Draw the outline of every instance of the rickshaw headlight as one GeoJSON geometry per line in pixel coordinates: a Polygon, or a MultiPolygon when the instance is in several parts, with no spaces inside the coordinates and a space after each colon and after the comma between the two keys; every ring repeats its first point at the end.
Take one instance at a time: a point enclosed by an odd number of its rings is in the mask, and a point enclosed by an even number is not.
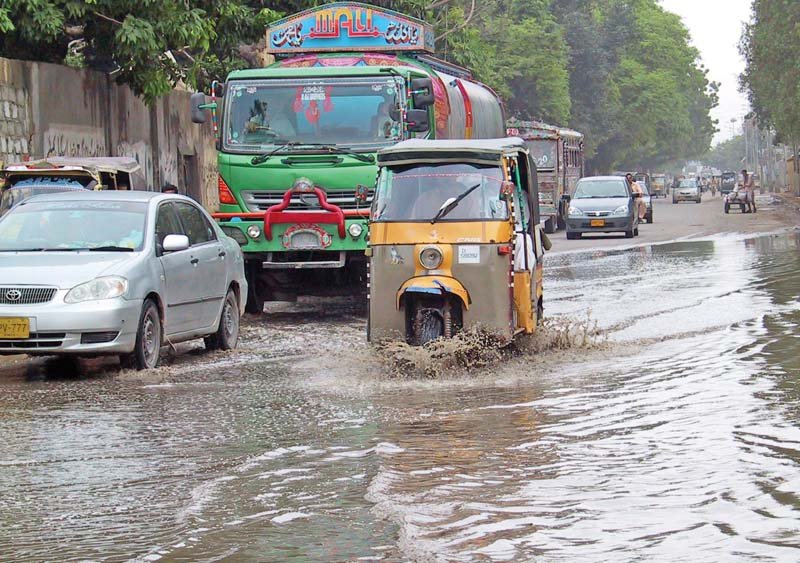
{"type": "Polygon", "coordinates": [[[363,228],[361,224],[357,223],[353,223],[348,227],[348,231],[351,237],[355,238],[359,238],[363,232],[363,228]]]}
{"type": "Polygon", "coordinates": [[[426,247],[420,252],[419,257],[420,262],[423,267],[428,270],[435,270],[442,264],[443,258],[441,250],[436,247],[426,247]]]}

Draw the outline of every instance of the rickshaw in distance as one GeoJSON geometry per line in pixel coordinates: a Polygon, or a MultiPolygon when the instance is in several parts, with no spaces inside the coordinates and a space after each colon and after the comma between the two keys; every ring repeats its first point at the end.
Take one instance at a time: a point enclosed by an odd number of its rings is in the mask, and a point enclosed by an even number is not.
{"type": "Polygon", "coordinates": [[[507,344],[517,335],[534,333],[543,314],[542,266],[546,240],[539,218],[537,168],[523,139],[511,138],[479,140],[408,140],[378,151],[379,174],[371,212],[368,255],[370,263],[368,341],[403,340],[415,346],[474,327],[488,331],[507,344]]]}

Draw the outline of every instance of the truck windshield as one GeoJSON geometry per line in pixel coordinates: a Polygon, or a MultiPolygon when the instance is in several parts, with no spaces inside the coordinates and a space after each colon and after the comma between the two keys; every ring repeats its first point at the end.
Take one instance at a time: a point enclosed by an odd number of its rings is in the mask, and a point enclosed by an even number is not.
{"type": "Polygon", "coordinates": [[[375,147],[394,143],[402,137],[402,125],[391,117],[402,98],[399,82],[393,77],[367,77],[363,78],[341,78],[241,81],[229,82],[224,115],[224,148],[239,152],[260,152],[269,147],[289,142],[332,144],[351,147],[375,147]]]}
{"type": "Polygon", "coordinates": [[[536,163],[538,169],[554,169],[556,166],[557,140],[527,140],[525,142],[529,150],[531,155],[536,163]]]}
{"type": "Polygon", "coordinates": [[[410,165],[382,169],[375,198],[373,221],[430,221],[448,199],[457,197],[476,185],[480,186],[470,192],[453,211],[442,218],[439,222],[471,220],[504,220],[508,218],[507,204],[501,199],[502,171],[498,166],[483,166],[475,164],[458,163],[437,165],[410,165]]]}

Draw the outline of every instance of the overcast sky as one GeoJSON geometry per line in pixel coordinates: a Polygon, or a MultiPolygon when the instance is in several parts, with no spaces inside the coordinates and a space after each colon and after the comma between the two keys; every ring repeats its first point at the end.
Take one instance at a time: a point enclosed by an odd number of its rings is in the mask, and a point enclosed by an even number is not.
{"type": "Polygon", "coordinates": [[[720,121],[717,127],[721,130],[714,139],[714,144],[731,136],[731,118],[737,119],[737,133],[741,128],[741,118],[747,113],[749,106],[746,97],[738,91],[738,76],[744,67],[744,63],[738,52],[738,45],[743,25],[750,17],[751,0],[661,0],[662,7],[679,15],[690,32],[693,45],[699,49],[703,63],[709,70],[709,77],[713,80],[721,83],[719,94],[720,98],[719,106],[712,112],[712,116],[720,121]]]}

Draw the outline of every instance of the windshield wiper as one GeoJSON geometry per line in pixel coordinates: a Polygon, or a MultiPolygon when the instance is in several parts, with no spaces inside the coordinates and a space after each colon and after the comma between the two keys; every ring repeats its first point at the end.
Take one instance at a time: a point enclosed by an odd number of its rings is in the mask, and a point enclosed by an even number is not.
{"type": "Polygon", "coordinates": [[[257,165],[261,164],[265,162],[272,156],[282,150],[288,147],[293,146],[300,144],[300,143],[293,141],[283,141],[277,146],[272,150],[256,156],[251,159],[251,165],[257,165]]]}
{"type": "Polygon", "coordinates": [[[320,143],[299,143],[299,146],[304,147],[309,147],[325,151],[336,154],[341,154],[350,156],[362,162],[369,163],[375,163],[375,157],[371,154],[362,154],[355,151],[348,147],[339,147],[335,145],[320,143]]]}
{"type": "Polygon", "coordinates": [[[445,202],[434,217],[431,219],[430,223],[433,224],[438,220],[444,217],[454,210],[458,206],[460,202],[476,189],[481,186],[480,182],[465,191],[455,198],[450,199],[445,202]]]}
{"type": "Polygon", "coordinates": [[[132,248],[113,245],[105,245],[107,246],[102,246],[83,249],[80,250],[96,251],[131,252],[135,250],[132,248]]]}

